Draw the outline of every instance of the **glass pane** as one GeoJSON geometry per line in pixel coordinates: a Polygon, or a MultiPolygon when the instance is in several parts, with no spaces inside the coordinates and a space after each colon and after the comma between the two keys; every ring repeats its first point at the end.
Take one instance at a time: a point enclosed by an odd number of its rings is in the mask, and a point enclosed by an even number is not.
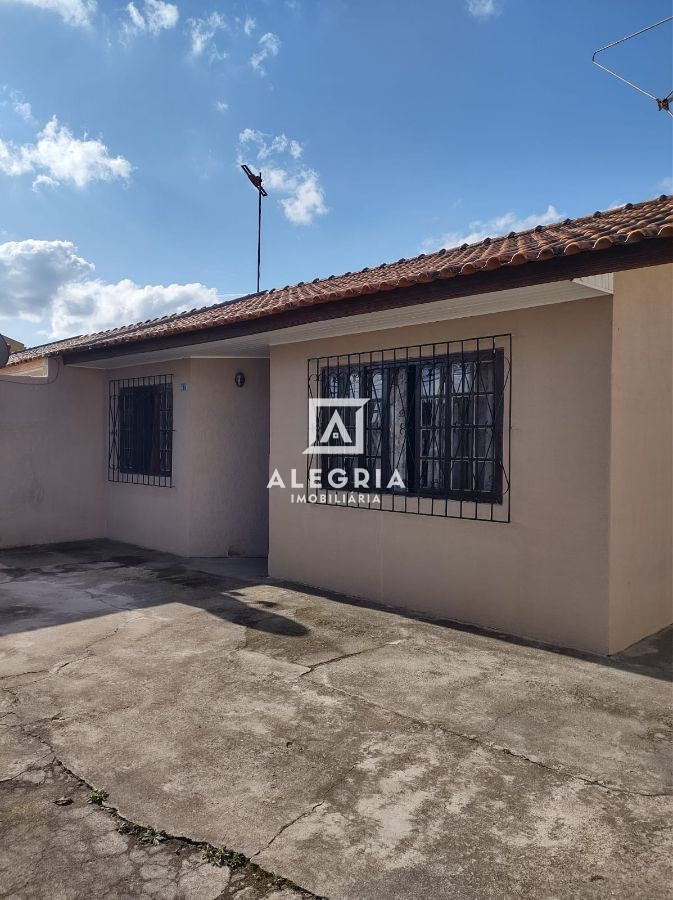
{"type": "Polygon", "coordinates": [[[471,465],[468,461],[454,460],[451,469],[451,489],[468,492],[472,490],[472,469],[471,465]]]}
{"type": "Polygon", "coordinates": [[[408,405],[408,371],[406,367],[397,367],[389,370],[389,413],[388,432],[390,463],[391,470],[397,470],[406,486],[407,480],[407,427],[408,405]]]}
{"type": "Polygon", "coordinates": [[[451,455],[453,458],[460,457],[470,457],[471,453],[472,433],[471,429],[453,428],[451,434],[451,455]]]}
{"type": "Polygon", "coordinates": [[[431,365],[424,365],[421,369],[421,392],[422,396],[436,396],[442,394],[443,366],[436,364],[431,365]]]}
{"type": "Polygon", "coordinates": [[[474,398],[476,410],[476,424],[483,425],[491,425],[493,421],[494,404],[495,400],[493,395],[479,395],[474,398]]]}
{"type": "Polygon", "coordinates": [[[470,361],[457,361],[451,363],[451,377],[452,391],[455,393],[468,393],[473,390],[475,362],[470,361]]]}
{"type": "Polygon", "coordinates": [[[493,433],[492,429],[482,428],[477,428],[475,431],[475,456],[479,458],[487,457],[492,458],[494,449],[493,433]]]}
{"type": "Polygon", "coordinates": [[[452,424],[457,425],[461,425],[468,424],[470,420],[470,401],[469,397],[454,397],[452,399],[451,410],[452,408],[452,424]]]}
{"type": "Polygon", "coordinates": [[[337,372],[329,372],[327,378],[327,396],[330,398],[339,398],[339,376],[337,372]]]}
{"type": "Polygon", "coordinates": [[[494,366],[492,360],[481,360],[477,365],[478,376],[476,389],[479,393],[488,392],[492,392],[494,389],[493,385],[494,381],[494,366]]]}
{"type": "Polygon", "coordinates": [[[476,483],[478,491],[487,493],[493,491],[494,487],[494,464],[491,462],[480,462],[476,464],[476,483]]]}
{"type": "Polygon", "coordinates": [[[381,370],[374,370],[370,372],[369,379],[369,397],[381,401],[382,393],[383,374],[381,370]]]}
{"type": "Polygon", "coordinates": [[[421,470],[420,485],[421,489],[432,490],[439,490],[443,489],[443,476],[441,463],[437,460],[421,460],[421,470]]]}

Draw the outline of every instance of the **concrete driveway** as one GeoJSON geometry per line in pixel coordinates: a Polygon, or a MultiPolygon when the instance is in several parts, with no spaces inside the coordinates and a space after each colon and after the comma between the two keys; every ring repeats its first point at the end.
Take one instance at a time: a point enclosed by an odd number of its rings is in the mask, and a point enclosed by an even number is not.
{"type": "Polygon", "coordinates": [[[354,900],[440,900],[444,898],[670,898],[673,881],[670,633],[651,640],[610,662],[556,653],[303,591],[266,580],[252,561],[184,560],[108,541],[0,552],[0,726],[0,896],[21,898],[190,897],[286,898],[313,895],[354,900]],[[222,847],[221,868],[202,859],[222,847]]]}

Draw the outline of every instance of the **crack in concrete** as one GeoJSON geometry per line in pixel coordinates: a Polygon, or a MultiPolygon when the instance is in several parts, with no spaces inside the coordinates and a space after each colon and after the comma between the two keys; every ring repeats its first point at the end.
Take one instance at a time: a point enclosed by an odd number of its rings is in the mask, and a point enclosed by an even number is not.
{"type": "Polygon", "coordinates": [[[50,676],[57,674],[68,666],[72,665],[73,663],[87,659],[94,655],[91,651],[93,647],[117,635],[121,629],[132,623],[143,616],[134,616],[116,626],[112,631],[103,635],[86,645],[82,650],[80,655],[54,664],[52,667],[15,673],[0,676],[0,681],[12,678],[20,678],[27,675],[40,674],[45,677],[33,680],[23,684],[35,684],[45,680],[50,676]]]}
{"type": "Polygon", "coordinates": [[[365,757],[370,745],[363,747],[356,761],[350,766],[328,786],[322,799],[314,803],[307,809],[303,811],[281,827],[264,846],[251,855],[252,859],[267,851],[276,840],[287,830],[301,820],[308,817],[319,808],[327,804],[329,796],[342,784],[344,783],[365,757]]]}
{"type": "Polygon", "coordinates": [[[673,797],[673,790],[660,792],[647,792],[623,788],[590,776],[568,771],[561,767],[552,766],[526,754],[483,739],[485,735],[470,734],[452,729],[442,723],[431,722],[414,717],[385,706],[360,695],[329,685],[330,689],[338,692],[352,699],[363,702],[375,708],[426,729],[435,729],[449,735],[469,742],[481,748],[510,756],[546,770],[560,777],[580,781],[590,786],[594,786],[609,792],[630,796],[637,796],[645,798],[660,798],[673,797]]]}
{"type": "Polygon", "coordinates": [[[28,670],[24,672],[12,673],[0,676],[0,680],[3,680],[11,678],[19,678],[27,675],[49,673],[50,670],[47,668],[41,668],[43,669],[32,670],[28,670]]]}
{"type": "Polygon", "coordinates": [[[288,829],[302,819],[308,817],[317,809],[327,803],[327,800],[321,800],[311,805],[308,809],[303,811],[280,828],[264,846],[251,855],[251,860],[267,851],[276,840],[288,829]]]}
{"type": "Polygon", "coordinates": [[[13,781],[31,771],[45,768],[45,764],[44,760],[51,758],[51,760],[55,759],[54,755],[52,751],[46,750],[43,755],[34,760],[23,769],[13,775],[2,778],[0,778],[0,784],[5,784],[13,781]]]}
{"type": "MultiPolygon", "coordinates": [[[[22,734],[37,741],[45,747],[45,753],[20,772],[4,779],[0,779],[0,784],[13,781],[32,770],[55,766],[90,792],[96,790],[94,786],[68,767],[58,756],[52,745],[41,735],[29,730],[26,723],[18,722],[17,726],[22,734]]],[[[300,893],[308,900],[325,900],[285,878],[278,878],[275,874],[253,863],[251,857],[246,859],[245,865],[254,873],[258,872],[271,879],[274,884],[277,880],[280,887],[284,886],[300,893]]],[[[105,802],[99,807],[111,814],[134,830],[130,833],[136,834],[151,827],[144,824],[133,821],[122,815],[114,805],[105,802]]],[[[207,842],[193,839],[186,835],[175,834],[160,829],[166,840],[171,840],[204,850],[207,848],[218,849],[207,842]]],[[[4,691],[15,697],[15,702],[21,702],[11,689],[0,687],[4,691]]],[[[50,719],[58,718],[58,713],[50,719]]],[[[204,861],[201,865],[208,864],[204,861]]],[[[259,851],[252,856],[258,855],[259,851]]]]}
{"type": "Polygon", "coordinates": [[[349,659],[390,646],[399,644],[412,639],[408,638],[402,638],[389,641],[383,643],[356,651],[339,655],[316,663],[311,665],[306,665],[302,663],[297,664],[306,667],[306,672],[301,673],[298,677],[302,677],[313,672],[317,669],[345,659],[349,659]]]}

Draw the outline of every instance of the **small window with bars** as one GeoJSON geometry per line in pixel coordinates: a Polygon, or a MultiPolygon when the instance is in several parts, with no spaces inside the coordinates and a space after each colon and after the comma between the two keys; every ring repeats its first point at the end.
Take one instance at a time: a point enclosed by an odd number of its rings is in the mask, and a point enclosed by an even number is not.
{"type": "Polygon", "coordinates": [[[109,481],[138,483],[160,486],[172,486],[173,399],[171,374],[136,378],[115,380],[109,382],[109,434],[108,477],[109,481]]]}
{"type": "MultiPolygon", "coordinates": [[[[326,487],[328,470],[338,468],[347,473],[346,491],[357,487],[353,474],[356,468],[368,470],[372,486],[378,469],[383,487],[373,508],[437,515],[509,521],[509,444],[511,335],[496,336],[320,358],[309,360],[309,397],[364,399],[364,453],[323,456],[318,460],[326,487]],[[384,489],[395,471],[405,485],[384,489]]],[[[345,406],[340,413],[354,444],[355,408],[345,406]]],[[[308,468],[315,468],[317,459],[309,457],[308,468]]]]}

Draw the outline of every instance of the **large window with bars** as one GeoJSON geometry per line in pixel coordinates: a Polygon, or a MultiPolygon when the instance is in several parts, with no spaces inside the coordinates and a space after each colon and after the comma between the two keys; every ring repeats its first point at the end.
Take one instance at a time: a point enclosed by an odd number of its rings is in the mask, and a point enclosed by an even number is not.
{"type": "MultiPolygon", "coordinates": [[[[381,488],[372,508],[461,517],[487,518],[496,521],[510,521],[509,451],[511,338],[509,334],[309,360],[309,396],[365,401],[363,413],[364,438],[363,453],[322,456],[319,460],[325,486],[329,470],[339,468],[347,474],[346,491],[357,488],[355,470],[370,472],[369,484],[374,486],[378,469],[381,488]],[[395,471],[404,485],[385,489],[395,471]]],[[[356,408],[335,406],[322,410],[324,426],[335,408],[339,410],[351,443],[355,444],[356,408]]],[[[316,458],[309,458],[309,469],[316,466],[316,458]]],[[[339,444],[341,436],[335,432],[334,443],[339,444]]],[[[372,506],[371,493],[364,505],[372,506]]]]}
{"type": "Polygon", "coordinates": [[[171,374],[109,381],[109,435],[108,478],[112,481],[130,482],[161,486],[172,486],[173,399],[171,374]]]}

